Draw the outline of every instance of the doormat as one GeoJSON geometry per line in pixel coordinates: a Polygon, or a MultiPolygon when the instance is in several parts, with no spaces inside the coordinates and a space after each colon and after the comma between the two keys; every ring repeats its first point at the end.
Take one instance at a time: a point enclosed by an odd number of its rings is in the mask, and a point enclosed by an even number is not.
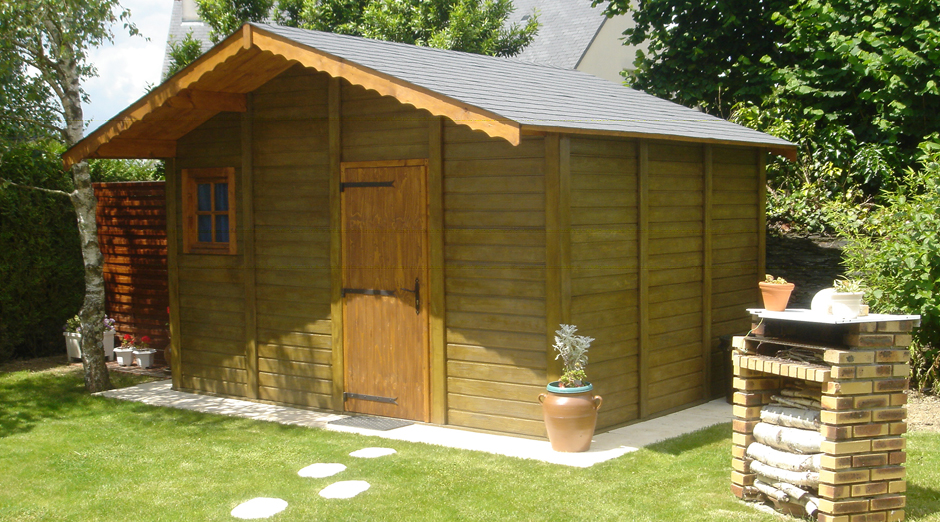
{"type": "Polygon", "coordinates": [[[414,424],[414,422],[405,420],[382,417],[368,416],[352,416],[332,421],[328,424],[347,426],[367,429],[379,431],[386,431],[414,424]]]}

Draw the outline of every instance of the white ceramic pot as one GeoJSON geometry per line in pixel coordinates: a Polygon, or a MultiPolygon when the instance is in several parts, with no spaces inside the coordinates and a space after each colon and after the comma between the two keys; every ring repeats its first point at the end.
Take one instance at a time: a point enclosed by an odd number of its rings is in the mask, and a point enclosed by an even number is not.
{"type": "Polygon", "coordinates": [[[68,359],[81,359],[82,354],[81,347],[82,337],[80,333],[65,332],[64,335],[66,344],[68,359]]]}
{"type": "Polygon", "coordinates": [[[103,344],[106,360],[113,360],[114,356],[114,347],[115,331],[111,330],[106,330],[103,335],[103,344]]]}
{"type": "Polygon", "coordinates": [[[851,293],[843,293],[835,292],[830,295],[832,315],[840,319],[853,319],[859,316],[863,302],[863,292],[851,293]]]}
{"type": "Polygon", "coordinates": [[[112,351],[116,357],[117,361],[120,366],[131,366],[133,363],[134,349],[130,348],[116,348],[112,351]]]}
{"type": "Polygon", "coordinates": [[[141,368],[149,368],[153,366],[154,355],[157,351],[153,349],[148,349],[146,350],[134,350],[133,353],[137,360],[138,364],[141,368]]]}

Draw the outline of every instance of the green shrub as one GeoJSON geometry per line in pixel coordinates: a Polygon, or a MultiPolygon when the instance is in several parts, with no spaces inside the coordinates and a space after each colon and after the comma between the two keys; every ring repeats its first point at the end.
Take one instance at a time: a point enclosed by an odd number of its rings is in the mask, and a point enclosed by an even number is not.
{"type": "Polygon", "coordinates": [[[850,241],[844,251],[846,267],[872,290],[868,294],[872,310],[883,313],[920,314],[922,326],[915,330],[915,342],[912,360],[914,385],[921,388],[935,388],[939,390],[940,356],[940,232],[940,140],[936,134],[921,146],[923,153],[920,170],[907,170],[904,182],[897,190],[883,195],[883,204],[878,205],[865,222],[842,218],[840,233],[850,241]]]}
{"type": "MultiPolygon", "coordinates": [[[[7,186],[0,188],[0,362],[13,357],[31,357],[65,352],[61,329],[68,318],[76,314],[82,302],[84,289],[80,244],[73,207],[67,197],[7,186]]],[[[72,190],[70,176],[62,171],[59,156],[62,147],[54,143],[45,142],[23,145],[6,151],[0,160],[0,176],[14,183],[68,191],[72,190]]]]}

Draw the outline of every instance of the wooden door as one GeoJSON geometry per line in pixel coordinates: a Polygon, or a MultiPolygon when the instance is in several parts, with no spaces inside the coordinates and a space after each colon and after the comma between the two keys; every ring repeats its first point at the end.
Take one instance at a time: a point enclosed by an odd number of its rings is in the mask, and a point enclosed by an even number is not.
{"type": "Polygon", "coordinates": [[[392,162],[343,163],[341,176],[344,340],[345,408],[349,411],[423,421],[429,421],[429,397],[428,300],[427,164],[424,159],[392,162]]]}

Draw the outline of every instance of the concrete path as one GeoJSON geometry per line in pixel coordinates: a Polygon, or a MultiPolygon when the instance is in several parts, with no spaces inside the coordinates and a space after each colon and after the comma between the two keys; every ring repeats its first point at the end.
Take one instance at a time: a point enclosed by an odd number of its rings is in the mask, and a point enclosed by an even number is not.
{"type": "Polygon", "coordinates": [[[173,391],[169,380],[146,383],[132,387],[102,392],[102,396],[160,406],[226,415],[291,425],[304,426],[412,442],[421,442],[454,448],[485,452],[577,467],[588,467],[637,450],[641,447],[717,424],[731,421],[731,406],[721,399],[665,416],[595,435],[590,451],[581,453],[560,453],[552,450],[549,442],[502,435],[487,434],[440,426],[416,424],[387,431],[380,431],[327,424],[347,416],[239,400],[173,391]]]}

